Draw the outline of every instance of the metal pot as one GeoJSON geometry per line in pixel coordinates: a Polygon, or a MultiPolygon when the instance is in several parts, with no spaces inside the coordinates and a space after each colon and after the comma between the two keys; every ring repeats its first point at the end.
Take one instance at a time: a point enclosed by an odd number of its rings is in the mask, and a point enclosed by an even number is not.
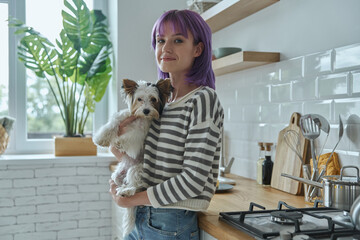
{"type": "Polygon", "coordinates": [[[356,228],[356,229],[360,230],[360,196],[358,197],[357,197],[352,206],[350,210],[350,214],[351,220],[354,225],[356,228]]]}
{"type": "Polygon", "coordinates": [[[322,184],[318,182],[309,180],[302,178],[296,177],[286,174],[281,174],[281,175],[304,183],[310,185],[320,188],[322,188],[323,202],[325,207],[332,207],[344,210],[349,211],[356,198],[360,195],[359,169],[355,166],[345,166],[341,168],[340,175],[325,176],[322,178],[323,182],[322,184]],[[352,168],[356,169],[357,173],[356,177],[343,176],[343,170],[347,168],[352,168]]]}
{"type": "Polygon", "coordinates": [[[340,175],[325,176],[322,178],[323,182],[323,200],[324,206],[328,207],[332,207],[344,210],[349,211],[356,198],[360,195],[359,171],[358,167],[354,166],[345,166],[341,168],[340,175]],[[343,170],[347,168],[352,168],[356,169],[356,173],[357,173],[356,177],[347,177],[343,176],[343,170]]]}

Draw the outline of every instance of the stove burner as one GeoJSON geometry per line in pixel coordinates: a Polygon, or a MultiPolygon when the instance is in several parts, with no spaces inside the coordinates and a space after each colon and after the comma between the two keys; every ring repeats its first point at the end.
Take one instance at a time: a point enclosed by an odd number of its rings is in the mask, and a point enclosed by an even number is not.
{"type": "Polygon", "coordinates": [[[270,213],[271,215],[271,221],[282,224],[294,224],[297,220],[300,224],[302,221],[303,214],[300,212],[295,212],[297,211],[292,212],[282,211],[274,211],[270,213]]]}

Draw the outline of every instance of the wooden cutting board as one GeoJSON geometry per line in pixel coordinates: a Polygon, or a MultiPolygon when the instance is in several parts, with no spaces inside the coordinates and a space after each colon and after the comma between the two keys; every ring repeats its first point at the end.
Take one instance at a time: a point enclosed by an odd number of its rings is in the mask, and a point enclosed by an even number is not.
{"type": "MultiPolygon", "coordinates": [[[[299,177],[302,177],[302,162],[297,155],[288,145],[285,141],[284,135],[288,130],[292,130],[296,132],[299,138],[299,143],[300,147],[298,148],[300,156],[303,156],[304,161],[306,162],[307,152],[309,141],[303,137],[299,124],[299,122],[301,115],[298,113],[293,113],[291,116],[290,122],[288,126],[279,132],[272,174],[271,187],[296,195],[300,194],[302,189],[302,183],[285,177],[281,177],[281,173],[284,173],[299,177]]],[[[296,137],[295,142],[296,144],[296,137]]]]}

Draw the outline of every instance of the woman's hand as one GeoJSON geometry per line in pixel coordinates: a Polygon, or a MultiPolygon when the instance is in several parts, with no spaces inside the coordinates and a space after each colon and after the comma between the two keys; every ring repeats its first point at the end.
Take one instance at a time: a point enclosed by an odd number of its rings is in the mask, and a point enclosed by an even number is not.
{"type": "Polygon", "coordinates": [[[111,145],[110,150],[119,162],[120,160],[121,162],[122,157],[125,153],[120,151],[114,146],[111,145]]]}
{"type": "MultiPolygon", "coordinates": [[[[132,115],[128,117],[121,122],[118,127],[118,137],[126,132],[126,127],[135,120],[136,120],[137,117],[133,115],[132,115]]],[[[119,161],[121,160],[123,155],[125,154],[124,152],[120,152],[115,146],[110,146],[110,150],[117,159],[119,161]]]]}
{"type": "Polygon", "coordinates": [[[133,115],[132,115],[128,117],[121,122],[118,127],[118,136],[119,136],[125,133],[126,131],[126,127],[130,124],[135,120],[136,120],[137,117],[133,115]]]}
{"type": "Polygon", "coordinates": [[[146,205],[150,206],[151,204],[148,198],[147,193],[146,191],[135,193],[135,195],[128,197],[117,196],[116,193],[116,188],[118,187],[113,180],[109,180],[110,188],[109,192],[111,195],[114,201],[117,205],[121,207],[128,208],[141,205],[146,205]]]}

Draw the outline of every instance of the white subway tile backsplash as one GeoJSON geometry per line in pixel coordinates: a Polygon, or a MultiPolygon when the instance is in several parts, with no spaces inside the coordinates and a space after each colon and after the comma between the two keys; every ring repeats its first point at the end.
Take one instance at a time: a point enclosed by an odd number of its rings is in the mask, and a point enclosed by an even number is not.
{"type": "Polygon", "coordinates": [[[286,102],[280,104],[280,123],[290,124],[291,115],[295,112],[297,112],[299,113],[303,112],[303,103],[299,102],[286,102]]]}
{"type": "Polygon", "coordinates": [[[331,100],[322,100],[324,101],[319,101],[305,102],[304,105],[304,114],[308,114],[313,113],[319,114],[326,118],[329,122],[330,121],[333,119],[332,116],[332,105],[333,101],[331,100]]]}
{"type": "MultiPolygon", "coordinates": [[[[258,103],[269,102],[270,99],[269,94],[270,90],[270,86],[264,85],[255,85],[251,87],[251,102],[255,104],[258,103]]],[[[249,92],[248,93],[247,91],[246,96],[249,97],[249,92]]]]}
{"type": "Polygon", "coordinates": [[[228,121],[235,122],[239,122],[243,121],[244,113],[243,114],[243,109],[238,107],[238,105],[230,104],[232,105],[228,105],[227,110],[225,113],[227,113],[226,116],[226,120],[228,121]]]}
{"type": "Polygon", "coordinates": [[[318,77],[318,97],[322,99],[345,97],[349,95],[348,73],[341,73],[339,74],[334,74],[323,76],[318,77]]]}
{"type": "Polygon", "coordinates": [[[274,64],[270,64],[265,66],[261,68],[261,83],[265,84],[272,83],[279,83],[280,79],[280,69],[279,69],[277,64],[275,62],[274,64]]]}
{"type": "Polygon", "coordinates": [[[247,105],[243,107],[243,121],[248,122],[259,122],[260,120],[260,106],[255,104],[256,105],[247,105]]]}
{"type": "Polygon", "coordinates": [[[261,105],[260,110],[260,121],[263,122],[268,122],[272,123],[279,122],[280,120],[280,105],[275,103],[276,104],[265,104],[261,105]]]}
{"type": "Polygon", "coordinates": [[[299,57],[297,58],[296,58],[288,60],[278,63],[279,69],[280,67],[281,76],[281,78],[280,76],[282,82],[286,82],[292,80],[297,80],[302,78],[303,77],[304,77],[303,71],[303,67],[304,57],[299,57]]]}
{"type": "Polygon", "coordinates": [[[335,65],[335,71],[358,68],[360,67],[360,45],[359,43],[353,45],[341,47],[335,49],[336,53],[335,58],[335,62],[334,67],[335,65]]]}
{"type": "MultiPolygon", "coordinates": [[[[340,153],[341,163],[356,162],[360,167],[360,161],[351,160],[356,152],[359,156],[360,147],[360,43],[340,48],[331,49],[255,68],[226,75],[231,84],[224,86],[220,84],[216,87],[221,101],[226,98],[225,113],[226,149],[230,150],[225,152],[227,158],[236,157],[236,164],[231,171],[240,175],[255,178],[255,171],[250,171],[253,167],[249,160],[258,157],[258,148],[255,143],[259,141],[272,142],[276,143],[279,131],[288,126],[292,112],[298,112],[302,114],[317,113],[328,119],[331,125],[331,131],[323,153],[330,152],[338,140],[338,115],[341,114],[345,123],[349,124],[337,149],[340,153]],[[241,89],[236,95],[236,104],[228,105],[234,95],[234,89],[241,89]],[[249,149],[244,150],[244,146],[249,149]]],[[[317,141],[318,149],[325,143],[325,136],[321,135],[317,141]]]]}
{"type": "Polygon", "coordinates": [[[308,55],[304,57],[304,75],[305,77],[323,74],[327,74],[331,72],[332,68],[331,69],[332,61],[332,51],[334,50],[329,50],[327,51],[308,55]]]}
{"type": "Polygon", "coordinates": [[[355,71],[351,73],[352,77],[352,85],[351,83],[352,96],[360,96],[360,71],[355,71]]]}
{"type": "Polygon", "coordinates": [[[286,102],[290,101],[291,85],[290,83],[287,83],[283,84],[271,85],[271,96],[270,101],[273,102],[286,102]]]}
{"type": "Polygon", "coordinates": [[[360,116],[360,98],[353,98],[349,99],[338,99],[334,100],[334,114],[336,117],[336,119],[334,120],[338,121],[338,115],[341,115],[345,120],[349,118],[349,117],[353,115],[360,116]]]}
{"type": "Polygon", "coordinates": [[[300,80],[296,80],[291,82],[292,86],[291,87],[291,97],[293,101],[307,101],[316,99],[317,94],[316,90],[316,86],[317,82],[315,77],[308,77],[300,80]]]}

